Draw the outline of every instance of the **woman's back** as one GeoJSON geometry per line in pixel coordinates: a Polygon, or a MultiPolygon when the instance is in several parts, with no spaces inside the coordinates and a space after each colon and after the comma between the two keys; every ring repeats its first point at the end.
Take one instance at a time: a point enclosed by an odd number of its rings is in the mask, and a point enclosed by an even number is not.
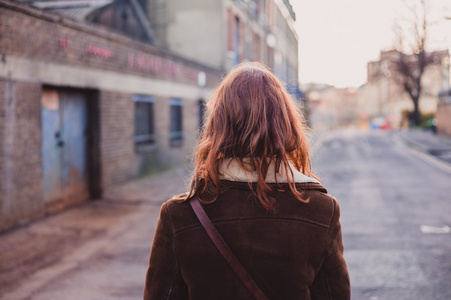
{"type": "MultiPolygon", "coordinates": [[[[327,194],[325,188],[318,183],[308,182],[296,184],[297,188],[310,199],[309,203],[302,203],[293,197],[286,184],[269,184],[276,190],[280,190],[274,195],[279,205],[276,211],[268,213],[260,204],[246,182],[223,181],[226,190],[215,202],[203,206],[206,212],[221,235],[242,264],[269,299],[310,299],[310,292],[313,299],[349,299],[349,281],[345,262],[342,254],[341,232],[339,232],[339,211],[337,201],[327,194]]],[[[165,274],[166,282],[161,282],[149,291],[148,299],[254,299],[217,250],[198,220],[188,202],[179,203],[171,200],[163,204],[161,222],[166,222],[172,233],[171,241],[167,241],[167,248],[159,248],[159,251],[173,252],[170,256],[174,258],[172,270],[173,274],[165,274]]],[[[153,280],[160,281],[162,274],[150,272],[148,285],[152,287],[153,280]]],[[[151,261],[150,269],[159,270],[158,264],[168,264],[167,260],[151,261]]],[[[153,253],[152,255],[165,257],[168,253],[153,253]]],[[[209,200],[207,196],[202,200],[209,200]]]]}

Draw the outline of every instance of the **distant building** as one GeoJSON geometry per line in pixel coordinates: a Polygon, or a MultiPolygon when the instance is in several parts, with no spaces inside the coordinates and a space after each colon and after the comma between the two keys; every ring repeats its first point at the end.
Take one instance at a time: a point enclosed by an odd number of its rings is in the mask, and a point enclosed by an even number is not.
{"type": "Polygon", "coordinates": [[[236,64],[247,61],[259,61],[269,66],[277,77],[287,84],[293,94],[298,93],[298,37],[294,28],[295,14],[288,0],[207,0],[188,0],[184,1],[168,0],[142,0],[149,18],[149,22],[157,40],[163,48],[221,71],[227,71],[236,64]]]}
{"type": "Polygon", "coordinates": [[[337,88],[333,86],[322,84],[306,84],[301,86],[306,95],[309,120],[310,126],[315,130],[320,131],[352,127],[357,128],[365,127],[367,125],[362,123],[362,110],[361,105],[363,101],[363,96],[360,88],[337,88]]]}
{"type": "Polygon", "coordinates": [[[30,219],[81,202],[102,197],[104,191],[126,181],[149,173],[186,163],[194,147],[202,120],[205,99],[222,78],[220,71],[153,46],[157,44],[139,4],[135,0],[125,1],[10,1],[0,0],[0,231],[30,219]]]}
{"type": "Polygon", "coordinates": [[[451,89],[447,89],[440,92],[439,97],[439,102],[436,113],[437,131],[440,134],[451,136],[451,89]]]}
{"type": "MultiPolygon", "coordinates": [[[[396,79],[396,72],[394,69],[394,62],[400,53],[395,50],[389,51],[382,51],[379,60],[368,63],[367,70],[367,82],[365,85],[365,96],[367,104],[367,115],[370,117],[385,117],[393,128],[399,128],[403,120],[403,112],[413,111],[413,103],[400,84],[396,79]]],[[[435,113],[437,109],[439,91],[449,88],[449,60],[450,58],[448,50],[444,51],[439,51],[428,53],[434,57],[434,62],[426,68],[425,72],[422,78],[422,92],[419,103],[421,113],[435,113]]]]}

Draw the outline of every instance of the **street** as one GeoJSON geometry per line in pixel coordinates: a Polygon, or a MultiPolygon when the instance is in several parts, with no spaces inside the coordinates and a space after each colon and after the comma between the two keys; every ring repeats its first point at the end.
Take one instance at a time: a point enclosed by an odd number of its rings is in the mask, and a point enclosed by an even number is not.
{"type": "MultiPolygon", "coordinates": [[[[451,0],[380,1],[217,0],[210,1],[141,0],[0,0],[0,300],[142,300],[150,252],[162,203],[190,189],[196,145],[213,145],[212,152],[198,157],[213,161],[240,153],[263,153],[262,161],[287,154],[278,147],[288,147],[295,164],[308,174],[304,136],[296,133],[302,125],[293,119],[300,117],[309,128],[305,131],[310,147],[312,172],[340,205],[344,252],[350,275],[352,300],[451,300],[451,0]],[[212,153],[225,142],[225,149],[212,153]]],[[[294,286],[300,287],[299,277],[312,278],[339,271],[329,267],[322,242],[314,242],[304,233],[297,233],[289,242],[310,241],[318,258],[307,258],[319,267],[299,276],[289,272],[294,286]]],[[[332,219],[301,220],[329,231],[330,246],[334,244],[337,206],[334,201],[332,219]]],[[[240,238],[241,250],[252,258],[263,253],[252,249],[269,249],[273,240],[249,246],[249,238],[240,238]]],[[[271,266],[257,265],[279,279],[284,277],[272,266],[286,255],[276,250],[277,257],[264,260],[271,266]]],[[[291,227],[301,214],[322,218],[328,208],[301,211],[286,224],[291,227]]],[[[301,296],[287,288],[292,282],[283,279],[284,298],[301,296]]],[[[184,219],[180,215],[170,213],[171,226],[184,219]]],[[[260,197],[272,192],[257,184],[260,197]]],[[[188,247],[181,246],[176,258],[181,259],[188,247]]],[[[326,282],[324,290],[333,291],[334,282],[326,282]]],[[[201,173],[212,168],[208,163],[197,170],[201,173]]],[[[188,282],[184,267],[180,275],[188,282]]],[[[309,281],[303,287],[313,285],[320,281],[309,281]]],[[[286,231],[280,226],[275,237],[286,231]]],[[[256,235],[239,227],[248,236],[256,235]]],[[[202,179],[192,187],[202,186],[202,179]]],[[[282,249],[296,249],[293,244],[282,249]]]]}
{"type": "Polygon", "coordinates": [[[346,257],[351,277],[352,299],[394,299],[451,299],[451,234],[424,233],[419,229],[422,225],[438,227],[451,224],[451,175],[425,162],[413,155],[410,149],[396,140],[393,134],[380,132],[366,133],[342,132],[327,135],[319,145],[313,165],[329,192],[337,198],[341,206],[341,218],[346,257]]]}
{"type": "MultiPolygon", "coordinates": [[[[352,299],[392,300],[430,299],[451,299],[451,234],[446,232],[446,226],[451,226],[451,174],[444,171],[422,160],[396,138],[396,133],[343,131],[323,134],[318,137],[315,146],[313,168],[330,193],[338,199],[341,207],[341,218],[345,252],[351,278],[352,299]]],[[[30,225],[0,236],[0,299],[84,299],[141,299],[148,256],[160,206],[163,201],[184,190],[183,180],[189,174],[182,170],[173,170],[162,174],[129,183],[101,199],[40,220],[30,225]]]]}
{"type": "Polygon", "coordinates": [[[33,299],[48,300],[53,299],[76,300],[142,299],[145,275],[147,267],[150,249],[161,204],[174,195],[185,191],[183,179],[189,174],[183,169],[175,169],[147,178],[128,183],[105,195],[103,199],[90,202],[54,215],[0,236],[0,299],[5,300],[33,299]]]}

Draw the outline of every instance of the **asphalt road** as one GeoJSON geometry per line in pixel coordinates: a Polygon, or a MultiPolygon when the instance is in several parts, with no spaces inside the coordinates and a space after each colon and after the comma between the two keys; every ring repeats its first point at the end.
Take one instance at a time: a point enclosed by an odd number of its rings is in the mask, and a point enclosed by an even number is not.
{"type": "Polygon", "coordinates": [[[440,300],[451,299],[451,233],[446,233],[451,225],[451,174],[444,171],[422,160],[406,146],[398,141],[395,133],[377,132],[364,133],[354,132],[341,132],[324,135],[319,137],[313,162],[313,167],[330,193],[338,199],[341,207],[341,218],[345,253],[351,278],[352,292],[352,299],[393,300],[435,299],[440,300]]]}
{"type": "MultiPolygon", "coordinates": [[[[405,145],[397,141],[395,134],[378,132],[367,133],[351,132],[340,132],[320,135],[316,145],[313,167],[330,193],[337,198],[341,206],[341,218],[346,257],[351,277],[352,299],[387,300],[451,300],[451,233],[422,233],[442,230],[444,225],[451,226],[451,175],[421,159],[405,145]]],[[[161,203],[173,195],[184,191],[183,179],[188,174],[175,170],[127,184],[108,194],[102,200],[94,201],[43,219],[8,233],[0,235],[0,299],[5,300],[31,299],[35,300],[64,299],[102,300],[107,299],[129,300],[141,299],[149,252],[161,203]]]]}

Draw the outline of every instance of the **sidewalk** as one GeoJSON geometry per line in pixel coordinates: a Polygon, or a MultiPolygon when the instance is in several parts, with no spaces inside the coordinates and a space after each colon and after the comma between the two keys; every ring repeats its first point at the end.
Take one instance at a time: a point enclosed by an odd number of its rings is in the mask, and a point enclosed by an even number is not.
{"type": "Polygon", "coordinates": [[[22,227],[0,235],[0,299],[66,299],[141,299],[149,252],[161,204],[172,196],[186,191],[184,180],[188,177],[188,173],[182,169],[176,169],[149,177],[136,180],[107,191],[102,199],[89,202],[53,215],[42,218],[22,227]]]}
{"type": "Polygon", "coordinates": [[[438,159],[451,165],[451,137],[440,135],[434,135],[431,131],[413,130],[407,131],[400,131],[396,133],[401,139],[404,143],[413,148],[424,153],[432,156],[438,159]]]}

